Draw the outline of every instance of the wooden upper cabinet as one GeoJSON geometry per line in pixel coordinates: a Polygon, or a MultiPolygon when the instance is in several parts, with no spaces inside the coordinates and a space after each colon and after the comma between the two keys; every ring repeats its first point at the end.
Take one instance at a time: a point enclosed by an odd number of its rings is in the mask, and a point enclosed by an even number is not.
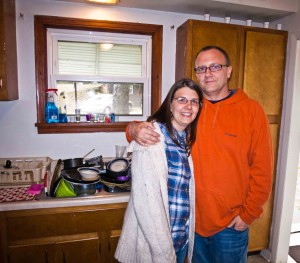
{"type": "Polygon", "coordinates": [[[279,115],[281,111],[282,98],[285,67],[286,34],[278,34],[262,32],[247,31],[245,41],[245,58],[244,75],[243,88],[246,93],[251,95],[252,98],[260,102],[266,112],[267,115],[279,115]]]}
{"type": "MultiPolygon", "coordinates": [[[[193,71],[194,65],[194,61],[199,50],[208,45],[217,45],[224,49],[229,55],[233,70],[229,85],[230,89],[242,88],[249,97],[254,99],[260,103],[266,112],[268,119],[273,143],[275,164],[274,167],[276,167],[280,126],[284,80],[287,39],[287,32],[285,31],[253,27],[203,21],[188,20],[177,29],[176,64],[176,80],[185,77],[192,78],[197,82],[196,76],[193,71]]],[[[254,251],[261,250],[268,247],[272,217],[273,200],[274,196],[272,193],[270,198],[264,207],[264,211],[261,217],[255,221],[250,227],[249,238],[249,251],[254,251]]]]}
{"type": "Polygon", "coordinates": [[[15,4],[15,0],[4,0],[0,2],[0,101],[17,100],[18,98],[18,84],[17,61],[16,33],[16,27],[15,4]]]}
{"type": "Polygon", "coordinates": [[[208,45],[215,45],[219,46],[228,52],[233,69],[234,69],[229,83],[230,88],[236,88],[240,86],[242,75],[239,73],[242,66],[242,61],[240,58],[240,48],[242,40],[241,37],[241,33],[238,26],[204,21],[188,20],[177,29],[176,63],[176,80],[185,77],[193,78],[197,82],[194,72],[194,62],[199,50],[208,45]]]}

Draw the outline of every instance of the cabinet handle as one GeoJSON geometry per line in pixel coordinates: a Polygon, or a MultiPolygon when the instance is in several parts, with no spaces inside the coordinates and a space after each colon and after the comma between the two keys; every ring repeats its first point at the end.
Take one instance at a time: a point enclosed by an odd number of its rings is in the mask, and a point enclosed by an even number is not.
{"type": "Polygon", "coordinates": [[[3,81],[1,77],[0,80],[0,88],[2,88],[3,81]]]}
{"type": "Polygon", "coordinates": [[[99,243],[99,255],[101,255],[101,243],[99,243]]]}
{"type": "Polygon", "coordinates": [[[48,263],[48,252],[46,248],[45,251],[45,262],[48,263]]]}

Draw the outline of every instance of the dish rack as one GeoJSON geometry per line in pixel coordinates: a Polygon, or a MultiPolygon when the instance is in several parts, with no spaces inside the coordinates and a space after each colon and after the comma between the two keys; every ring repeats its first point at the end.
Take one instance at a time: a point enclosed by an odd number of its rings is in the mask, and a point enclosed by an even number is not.
{"type": "Polygon", "coordinates": [[[50,171],[52,159],[48,157],[24,157],[18,158],[12,157],[14,158],[0,158],[0,187],[23,186],[28,186],[34,183],[42,183],[45,175],[46,171],[50,171]],[[11,168],[5,168],[5,164],[7,160],[11,160],[11,168]]]}

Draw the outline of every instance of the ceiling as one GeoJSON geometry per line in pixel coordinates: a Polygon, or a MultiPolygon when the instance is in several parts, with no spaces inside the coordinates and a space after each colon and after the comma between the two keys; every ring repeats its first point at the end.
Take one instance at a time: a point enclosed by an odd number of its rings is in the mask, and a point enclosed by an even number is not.
{"type": "MultiPolygon", "coordinates": [[[[283,0],[235,0],[120,0],[117,6],[132,8],[144,9],[189,14],[201,15],[208,13],[212,16],[222,17],[229,16],[233,19],[245,20],[250,19],[260,22],[265,21],[273,21],[291,14],[297,11],[297,0],[283,0]]],[[[60,1],[77,2],[86,3],[86,0],[58,0],[60,1]]],[[[94,2],[93,5],[97,5],[94,2]]]]}

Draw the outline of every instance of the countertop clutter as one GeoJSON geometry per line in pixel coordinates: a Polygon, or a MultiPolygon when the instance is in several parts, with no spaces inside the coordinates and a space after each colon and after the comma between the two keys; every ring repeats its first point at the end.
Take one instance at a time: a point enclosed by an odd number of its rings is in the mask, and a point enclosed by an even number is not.
{"type": "MultiPolygon", "coordinates": [[[[56,196],[53,187],[57,187],[61,181],[71,184],[81,183],[81,179],[69,178],[70,174],[79,174],[76,167],[71,170],[64,170],[63,161],[59,160],[53,160],[48,157],[24,157],[20,158],[4,158],[0,159],[0,211],[6,211],[32,209],[68,207],[79,206],[109,204],[123,203],[129,201],[130,181],[124,182],[115,181],[115,178],[111,178],[106,174],[106,165],[112,160],[115,162],[114,158],[103,158],[103,163],[105,167],[99,167],[95,161],[97,158],[91,158],[89,162],[83,163],[81,166],[95,167],[95,170],[99,169],[99,180],[96,180],[97,186],[97,191],[92,194],[85,194],[78,196],[76,194],[64,197],[56,196]],[[119,183],[122,188],[117,188],[119,183]],[[117,191],[113,189],[122,189],[117,191]]],[[[90,183],[83,181],[82,184],[85,187],[90,183]]],[[[121,162],[128,160],[121,157],[121,162]]]]}

